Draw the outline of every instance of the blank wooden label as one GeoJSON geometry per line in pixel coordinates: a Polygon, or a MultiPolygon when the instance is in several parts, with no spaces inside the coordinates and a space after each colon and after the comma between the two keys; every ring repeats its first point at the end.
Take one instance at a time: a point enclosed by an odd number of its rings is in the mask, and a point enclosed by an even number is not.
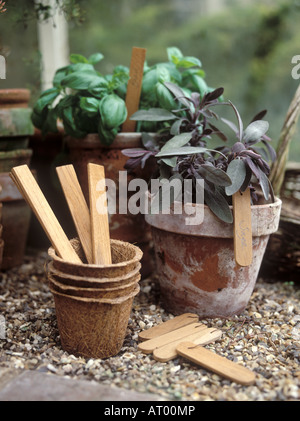
{"type": "MultiPolygon", "coordinates": [[[[192,341],[196,345],[205,345],[213,342],[221,338],[223,332],[214,328],[204,328],[199,331],[188,336],[183,339],[186,341],[192,341]]],[[[182,338],[170,343],[158,348],[153,351],[153,356],[157,361],[164,362],[170,361],[178,356],[177,350],[177,346],[182,342],[182,338]]]]}
{"type": "Polygon", "coordinates": [[[142,342],[138,345],[138,349],[144,353],[152,353],[155,349],[159,347],[175,341],[180,338],[182,339],[194,333],[198,332],[203,329],[206,329],[206,326],[200,323],[193,323],[185,326],[152,339],[142,342]]]}
{"type": "Polygon", "coordinates": [[[131,116],[139,109],[139,105],[142,86],[143,75],[145,58],[146,56],[146,49],[143,48],[133,47],[132,52],[130,68],[130,78],[128,83],[125,103],[126,101],[127,114],[128,112],[127,118],[122,127],[122,132],[134,132],[136,125],[136,121],[130,119],[131,116]]]}
{"type": "Polygon", "coordinates": [[[23,195],[24,198],[32,209],[43,228],[57,254],[63,259],[72,263],[82,263],[79,257],[73,248],[51,208],[27,165],[21,165],[23,166],[14,167],[11,171],[11,177],[23,195]]]}
{"type": "Polygon", "coordinates": [[[251,211],[250,190],[248,187],[245,192],[241,193],[238,190],[233,196],[234,228],[234,250],[236,263],[241,266],[249,266],[252,262],[252,234],[251,215],[251,211]]]}
{"type": "Polygon", "coordinates": [[[152,339],[172,331],[179,328],[186,326],[192,323],[198,322],[199,318],[198,315],[191,313],[186,313],[181,315],[160,324],[149,329],[142,331],[139,335],[139,339],[143,341],[146,340],[152,339]]]}
{"type": "Polygon", "coordinates": [[[90,163],[88,165],[89,195],[92,239],[93,260],[95,264],[106,265],[111,265],[111,256],[110,241],[109,226],[106,191],[105,180],[105,172],[103,166],[90,163]]]}
{"type": "Polygon", "coordinates": [[[73,165],[67,165],[65,166],[57,167],[56,170],[71,214],[88,263],[92,264],[93,262],[92,244],[91,235],[91,228],[90,213],[85,199],[83,194],[73,165]]]}
{"type": "Polygon", "coordinates": [[[254,383],[255,379],[255,373],[246,368],[212,352],[208,350],[201,346],[197,346],[191,342],[182,342],[177,346],[177,350],[178,354],[187,359],[205,368],[214,372],[219,375],[227,378],[234,382],[239,383],[245,385],[250,385],[254,383]]]}

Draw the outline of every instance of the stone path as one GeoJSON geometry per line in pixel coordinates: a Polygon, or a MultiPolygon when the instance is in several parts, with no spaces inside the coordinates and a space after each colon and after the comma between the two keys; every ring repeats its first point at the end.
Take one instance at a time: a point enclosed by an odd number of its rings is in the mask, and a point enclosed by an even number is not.
{"type": "Polygon", "coordinates": [[[20,374],[8,370],[0,372],[1,379],[0,384],[0,401],[157,401],[162,399],[153,394],[144,394],[133,391],[129,391],[114,387],[110,387],[91,381],[80,380],[57,376],[53,374],[30,370],[24,371],[20,374]]]}

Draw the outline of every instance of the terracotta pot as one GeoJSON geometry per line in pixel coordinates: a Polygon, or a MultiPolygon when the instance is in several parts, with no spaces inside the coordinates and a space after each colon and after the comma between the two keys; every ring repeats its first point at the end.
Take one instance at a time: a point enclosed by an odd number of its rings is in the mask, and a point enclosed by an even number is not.
{"type": "Polygon", "coordinates": [[[134,297],[138,294],[140,289],[137,283],[135,290],[128,295],[124,297],[113,299],[95,299],[69,296],[51,289],[54,297],[57,321],[62,348],[66,351],[76,356],[82,356],[88,358],[107,358],[115,355],[121,350],[126,334],[128,323],[132,308],[134,297]]]}
{"type": "Polygon", "coordinates": [[[31,210],[25,201],[9,175],[9,173],[0,173],[0,185],[2,185],[2,190],[0,194],[0,201],[2,204],[2,214],[3,238],[5,245],[3,254],[2,269],[9,269],[13,267],[22,265],[26,246],[27,238],[31,215],[31,210]]]}
{"type": "Polygon", "coordinates": [[[0,173],[5,173],[10,172],[11,169],[16,166],[23,165],[30,165],[32,154],[32,150],[30,149],[17,149],[19,150],[15,150],[3,152],[0,151],[0,173]]]}
{"type": "MultiPolygon", "coordinates": [[[[108,147],[103,146],[100,141],[98,135],[92,134],[83,139],[67,138],[67,142],[70,152],[70,158],[76,170],[81,185],[87,201],[88,201],[88,187],[87,164],[90,162],[103,165],[105,168],[105,174],[106,178],[114,181],[117,188],[117,199],[119,190],[119,172],[124,171],[124,166],[128,158],[123,155],[121,151],[127,148],[131,148],[142,147],[141,138],[141,133],[120,133],[116,137],[113,143],[108,147]]],[[[148,276],[153,270],[153,259],[150,246],[151,238],[150,230],[145,221],[144,215],[140,214],[136,215],[128,214],[120,214],[117,206],[117,211],[115,215],[110,215],[110,232],[111,238],[137,244],[142,250],[144,255],[142,262],[142,277],[148,276]]],[[[150,159],[147,163],[144,170],[137,170],[128,176],[128,182],[137,177],[148,181],[153,171],[153,165],[156,161],[150,159]]],[[[128,200],[130,197],[130,193],[128,193],[128,200]]]]}
{"type": "Polygon", "coordinates": [[[281,201],[277,198],[275,203],[262,205],[252,206],[253,258],[252,264],[248,267],[241,267],[236,264],[234,256],[233,233],[233,225],[224,223],[215,217],[208,207],[202,205],[204,212],[204,219],[201,225],[186,225],[185,220],[187,214],[177,215],[146,215],[146,220],[152,227],[152,231],[162,303],[166,310],[176,315],[188,312],[195,312],[202,318],[207,317],[211,318],[218,317],[224,318],[239,314],[246,308],[254,288],[260,267],[270,234],[277,231],[280,217],[281,201]]]}
{"type": "Polygon", "coordinates": [[[30,90],[24,89],[1,89],[0,92],[0,108],[10,109],[11,108],[27,108],[30,98],[30,90]]]}

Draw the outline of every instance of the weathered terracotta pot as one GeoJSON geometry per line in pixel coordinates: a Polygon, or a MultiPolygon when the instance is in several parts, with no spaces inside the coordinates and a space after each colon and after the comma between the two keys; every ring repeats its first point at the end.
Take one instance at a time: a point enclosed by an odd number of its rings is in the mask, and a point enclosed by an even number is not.
{"type": "Polygon", "coordinates": [[[0,108],[10,109],[11,108],[27,108],[30,98],[30,90],[26,89],[1,89],[0,92],[0,108]]]}
{"type": "Polygon", "coordinates": [[[270,234],[277,231],[280,217],[281,201],[277,198],[275,203],[256,206],[252,206],[253,258],[252,264],[246,268],[237,265],[234,258],[233,225],[224,223],[215,217],[208,207],[204,205],[204,219],[201,225],[185,225],[186,214],[176,215],[146,215],[146,220],[152,227],[152,231],[162,303],[166,310],[176,315],[188,312],[195,312],[202,318],[208,317],[212,318],[217,317],[226,318],[243,312],[249,301],[255,285],[260,267],[270,234]]]}
{"type": "MultiPolygon", "coordinates": [[[[141,137],[141,133],[119,133],[112,144],[108,147],[102,145],[97,134],[90,134],[83,139],[67,138],[67,142],[70,152],[70,158],[74,166],[87,201],[88,201],[88,185],[87,164],[91,162],[105,166],[105,174],[106,178],[114,181],[117,188],[117,199],[119,195],[119,171],[125,171],[124,166],[128,158],[122,154],[122,149],[142,147],[141,137]]],[[[153,259],[150,246],[151,238],[150,230],[145,221],[144,214],[133,215],[128,212],[125,214],[120,214],[117,207],[116,214],[110,216],[110,234],[112,239],[117,239],[135,244],[142,249],[144,255],[142,262],[142,277],[148,276],[153,270],[153,259]]],[[[150,159],[147,163],[144,170],[136,170],[128,176],[128,182],[135,178],[141,178],[148,181],[153,171],[153,167],[154,161],[150,159]]],[[[128,191],[128,199],[131,197],[128,191]]]]}
{"type": "Polygon", "coordinates": [[[23,261],[26,245],[31,215],[31,210],[25,201],[9,175],[9,173],[0,173],[0,185],[2,185],[2,190],[0,193],[0,201],[2,204],[2,213],[3,239],[5,244],[4,249],[1,269],[9,269],[21,265],[23,261]]]}
{"type": "Polygon", "coordinates": [[[17,149],[19,150],[6,151],[4,152],[0,151],[0,173],[5,173],[10,172],[11,169],[16,166],[23,165],[30,165],[32,153],[32,149],[17,149]]]}

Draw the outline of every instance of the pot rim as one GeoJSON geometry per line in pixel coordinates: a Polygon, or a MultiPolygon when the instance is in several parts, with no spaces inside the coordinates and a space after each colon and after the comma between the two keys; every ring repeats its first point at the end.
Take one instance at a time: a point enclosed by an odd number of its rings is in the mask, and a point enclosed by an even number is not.
{"type": "MultiPolygon", "coordinates": [[[[140,261],[143,255],[143,253],[140,249],[140,248],[130,243],[119,240],[117,240],[111,239],[111,244],[126,244],[126,245],[131,247],[135,252],[135,257],[129,260],[123,262],[115,263],[108,265],[91,264],[83,263],[73,263],[65,260],[60,257],[56,254],[55,249],[51,246],[48,250],[48,255],[54,260],[56,260],[62,263],[65,263],[74,267],[78,267],[91,268],[95,269],[96,268],[101,268],[105,269],[112,268],[121,268],[140,261]]],[[[78,240],[77,237],[76,240],[78,240]]]]}
{"type": "MultiPolygon", "coordinates": [[[[203,221],[197,225],[186,225],[186,219],[191,217],[183,210],[182,214],[174,214],[173,207],[171,209],[170,215],[156,214],[146,214],[145,217],[147,223],[153,227],[161,230],[180,234],[203,237],[233,238],[233,224],[226,223],[217,218],[206,204],[200,204],[189,203],[185,205],[191,209],[199,209],[199,213],[203,211],[203,221]]],[[[252,233],[253,237],[272,234],[278,230],[280,218],[280,214],[282,202],[277,196],[274,202],[258,205],[251,205],[252,227],[252,233]]]]}
{"type": "Polygon", "coordinates": [[[130,294],[126,296],[117,298],[108,299],[110,298],[91,298],[75,296],[64,294],[56,291],[51,288],[49,288],[51,292],[54,296],[57,295],[63,297],[68,298],[74,301],[77,301],[85,303],[106,304],[116,305],[121,304],[132,298],[134,298],[140,291],[140,287],[138,283],[136,287],[130,294]]]}
{"type": "MultiPolygon", "coordinates": [[[[67,136],[66,139],[68,147],[72,149],[116,149],[137,148],[142,146],[141,141],[142,136],[142,132],[121,132],[116,135],[114,140],[111,145],[103,145],[100,141],[99,135],[97,133],[93,133],[89,134],[82,138],[75,138],[71,136],[67,136]]],[[[146,133],[153,136],[157,135],[154,133],[146,133]]]]}
{"type": "Polygon", "coordinates": [[[79,291],[93,292],[100,293],[104,291],[107,292],[107,291],[112,292],[125,290],[130,287],[131,287],[139,282],[141,278],[141,274],[137,274],[135,279],[129,283],[124,285],[122,285],[115,287],[104,288],[80,287],[71,285],[67,285],[60,282],[55,279],[50,275],[48,275],[48,279],[55,285],[66,292],[68,290],[81,292],[79,291]]]}

